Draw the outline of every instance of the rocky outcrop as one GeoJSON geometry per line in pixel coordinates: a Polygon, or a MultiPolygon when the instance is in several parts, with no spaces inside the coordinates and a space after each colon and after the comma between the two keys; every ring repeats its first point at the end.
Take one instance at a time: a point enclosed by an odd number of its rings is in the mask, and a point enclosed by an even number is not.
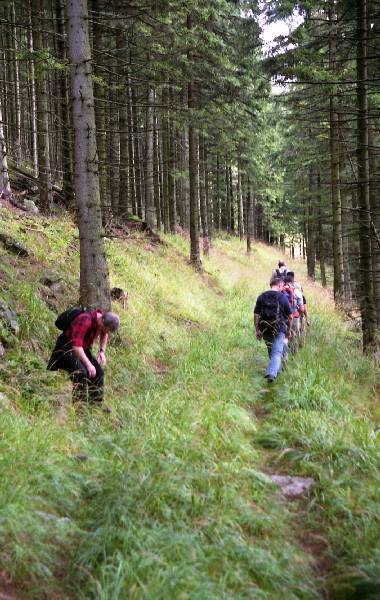
{"type": "Polygon", "coordinates": [[[11,196],[10,198],[10,202],[16,207],[22,210],[31,214],[38,214],[39,210],[34,201],[28,198],[24,198],[20,196],[11,196]]]}
{"type": "Polygon", "coordinates": [[[0,299],[0,319],[11,333],[17,336],[19,334],[20,328],[19,324],[17,320],[17,315],[8,307],[4,301],[0,299]]]}
{"type": "Polygon", "coordinates": [[[7,251],[22,257],[27,257],[30,255],[30,251],[24,246],[19,242],[10,236],[4,233],[0,232],[0,240],[4,246],[7,251]]]}

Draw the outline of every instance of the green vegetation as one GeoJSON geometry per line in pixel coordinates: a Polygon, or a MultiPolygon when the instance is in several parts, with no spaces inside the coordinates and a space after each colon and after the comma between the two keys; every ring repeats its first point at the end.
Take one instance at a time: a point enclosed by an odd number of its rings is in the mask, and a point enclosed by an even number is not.
{"type": "MultiPolygon", "coordinates": [[[[172,599],[248,598],[274,600],[322,598],[327,587],[334,598],[374,598],[379,596],[379,436],[375,427],[379,419],[374,365],[360,353],[360,335],[350,331],[333,307],[329,293],[315,285],[306,287],[313,324],[305,347],[273,387],[267,390],[262,377],[266,351],[253,337],[251,314],[255,296],[264,289],[278,252],[258,243],[251,258],[246,257],[243,244],[235,239],[218,240],[202,275],[196,274],[187,263],[187,239],[166,235],[163,244],[153,245],[139,234],[127,241],[107,240],[112,284],[129,290],[130,306],[122,315],[121,335],[108,350],[107,403],[114,410],[111,416],[96,411],[79,417],[66,405],[71,387],[64,374],[47,373],[44,366],[54,339],[54,312],[46,308],[37,291],[39,277],[48,267],[63,275],[66,293],[60,300],[61,308],[75,302],[78,263],[76,233],[71,223],[19,218],[3,209],[0,216],[0,227],[36,251],[32,258],[11,258],[0,246],[2,298],[20,314],[21,342],[11,345],[0,362],[0,390],[11,402],[0,413],[0,521],[1,567],[28,598],[67,598],[110,600],[133,598],[172,599]],[[274,472],[312,476],[317,481],[308,501],[286,502],[266,474],[274,472]],[[321,538],[323,567],[315,549],[299,540],[321,538]]],[[[294,264],[305,280],[303,264],[294,264]]]]}

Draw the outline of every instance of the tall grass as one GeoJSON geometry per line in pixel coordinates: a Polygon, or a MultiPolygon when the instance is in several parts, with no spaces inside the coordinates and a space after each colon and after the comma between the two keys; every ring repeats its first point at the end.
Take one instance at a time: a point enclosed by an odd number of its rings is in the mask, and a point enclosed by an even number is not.
{"type": "MultiPolygon", "coordinates": [[[[328,296],[314,285],[307,290],[314,323],[305,347],[269,393],[263,393],[264,347],[253,338],[252,313],[255,296],[266,288],[270,270],[278,258],[274,251],[258,244],[251,259],[244,254],[244,246],[235,240],[220,240],[200,277],[186,264],[187,241],[169,236],[153,251],[142,236],[127,244],[107,241],[112,283],[130,291],[130,308],[122,314],[121,340],[109,347],[107,373],[107,403],[114,409],[111,417],[95,411],[79,417],[69,409],[65,422],[59,417],[57,405],[64,390],[70,390],[64,376],[45,372],[45,362],[55,333],[46,323],[46,311],[33,294],[41,270],[52,265],[45,249],[52,247],[55,268],[63,271],[73,298],[78,257],[71,252],[75,233],[68,221],[58,241],[55,223],[43,225],[43,234],[27,229],[22,240],[32,246],[42,239],[34,269],[17,288],[8,278],[7,294],[17,305],[24,331],[20,344],[9,351],[0,367],[2,378],[0,390],[12,400],[9,410],[0,410],[1,446],[0,533],[2,566],[30,598],[158,599],[197,598],[309,599],[322,597],[323,577],[314,575],[311,557],[301,548],[294,530],[294,507],[286,504],[265,473],[269,467],[297,474],[312,475],[318,481],[308,507],[309,528],[321,527],[330,544],[332,570],[326,574],[335,595],[363,588],[364,580],[376,586],[378,472],[376,468],[378,441],[371,417],[375,379],[371,363],[360,356],[357,341],[333,311],[328,296]],[[270,412],[260,424],[254,418],[250,407],[264,406],[270,412]]],[[[22,223],[6,222],[16,235],[22,223]]],[[[37,217],[32,229],[42,229],[37,217]]]]}

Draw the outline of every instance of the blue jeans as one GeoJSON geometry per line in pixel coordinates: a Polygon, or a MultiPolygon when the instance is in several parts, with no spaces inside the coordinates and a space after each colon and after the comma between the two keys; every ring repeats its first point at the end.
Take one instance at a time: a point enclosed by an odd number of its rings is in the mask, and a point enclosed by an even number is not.
{"type": "Polygon", "coordinates": [[[275,379],[281,370],[282,366],[282,360],[286,361],[288,357],[288,346],[287,339],[285,333],[281,332],[272,340],[265,340],[268,350],[269,357],[270,359],[266,371],[266,376],[275,379]]]}

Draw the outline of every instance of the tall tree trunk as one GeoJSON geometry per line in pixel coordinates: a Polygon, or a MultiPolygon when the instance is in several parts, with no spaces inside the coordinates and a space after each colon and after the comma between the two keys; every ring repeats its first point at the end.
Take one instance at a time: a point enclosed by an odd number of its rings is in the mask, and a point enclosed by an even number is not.
{"type": "Polygon", "coordinates": [[[206,205],[207,223],[208,235],[208,243],[210,249],[212,247],[213,229],[213,198],[210,192],[209,166],[208,157],[208,149],[206,143],[204,145],[204,154],[203,158],[204,168],[205,197],[206,205]]]}
{"type": "Polygon", "coordinates": [[[160,194],[160,180],[159,141],[158,122],[155,110],[154,119],[153,142],[153,167],[154,189],[154,199],[156,216],[157,228],[159,230],[161,230],[161,217],[160,194]]]}
{"type": "Polygon", "coordinates": [[[110,291],[107,261],[105,253],[101,212],[95,122],[94,100],[92,78],[92,64],[89,38],[87,0],[67,0],[66,12],[68,24],[69,57],[71,68],[71,82],[75,147],[75,193],[78,210],[78,220],[80,240],[80,302],[85,305],[102,308],[106,310],[110,309],[110,291]]]}
{"type": "Polygon", "coordinates": [[[169,126],[168,110],[169,96],[168,87],[164,86],[162,94],[162,103],[163,107],[161,113],[161,145],[162,167],[163,191],[163,220],[165,233],[169,233],[170,229],[169,195],[169,133],[170,135],[169,126]]]}
{"type": "Polygon", "coordinates": [[[126,100],[126,92],[123,93],[124,102],[120,107],[119,116],[120,138],[120,160],[119,171],[120,177],[118,203],[118,213],[125,216],[130,210],[129,181],[129,164],[130,160],[128,146],[128,139],[129,135],[128,128],[128,112],[126,100]]]}
{"type": "Polygon", "coordinates": [[[218,153],[216,157],[216,201],[214,205],[216,210],[216,214],[214,217],[214,221],[216,226],[219,233],[221,229],[221,198],[220,175],[220,158],[218,153]]]}
{"type": "Polygon", "coordinates": [[[111,167],[108,170],[109,183],[108,188],[110,192],[110,204],[112,215],[117,215],[119,211],[120,171],[120,136],[119,113],[120,93],[113,83],[117,77],[116,69],[112,68],[110,73],[109,88],[109,102],[108,107],[109,125],[108,129],[109,143],[109,148],[107,164],[111,167]]]}
{"type": "Polygon", "coordinates": [[[154,144],[153,127],[154,129],[154,91],[150,86],[148,90],[147,105],[146,134],[146,196],[145,201],[147,226],[149,227],[152,232],[155,228],[154,180],[154,170],[153,166],[154,144]]]}
{"type": "Polygon", "coordinates": [[[238,207],[239,231],[239,235],[241,242],[244,237],[244,219],[243,196],[243,175],[241,171],[240,161],[238,167],[238,207]]]}
{"type": "MultiPolygon", "coordinates": [[[[338,138],[339,134],[338,123],[337,98],[336,84],[331,91],[330,96],[329,118],[330,120],[330,138],[329,142],[330,146],[331,189],[332,210],[333,222],[333,255],[334,277],[334,299],[338,302],[342,300],[344,282],[343,267],[342,228],[341,216],[342,216],[341,206],[339,164],[339,143],[338,138]]],[[[329,65],[333,75],[336,69],[335,65],[336,51],[336,18],[334,0],[330,0],[329,19],[330,23],[329,38],[329,65]]]]}
{"type": "Polygon", "coordinates": [[[133,130],[134,152],[134,160],[135,182],[136,203],[137,213],[140,218],[143,218],[142,205],[142,188],[141,165],[141,158],[140,154],[141,150],[141,145],[137,104],[137,97],[135,83],[131,81],[131,93],[133,130]]]}
{"type": "MultiPolygon", "coordinates": [[[[107,178],[107,158],[106,113],[105,74],[100,70],[96,72],[97,78],[94,83],[95,107],[96,131],[98,158],[100,195],[103,217],[109,212],[110,202],[110,196],[107,178]]],[[[104,39],[100,13],[102,8],[99,0],[90,0],[92,13],[92,23],[93,33],[92,38],[94,55],[97,62],[104,52],[104,39]]]]}
{"type": "MultiPolygon", "coordinates": [[[[33,168],[34,176],[38,178],[38,150],[37,127],[37,114],[36,91],[35,64],[34,58],[31,58],[29,62],[30,74],[30,86],[31,108],[31,122],[32,148],[33,168]]],[[[33,50],[33,35],[32,12],[32,5],[29,8],[28,38],[28,49],[32,55],[33,50]]]]}
{"type": "Polygon", "coordinates": [[[323,228],[323,218],[321,200],[321,177],[320,170],[318,170],[317,177],[317,195],[318,217],[318,235],[319,239],[318,241],[319,257],[321,278],[321,282],[323,287],[327,287],[326,270],[326,263],[325,242],[325,238],[323,228]]]}
{"type": "Polygon", "coordinates": [[[20,86],[20,77],[18,53],[18,35],[16,26],[15,5],[12,1],[11,8],[12,32],[12,44],[13,54],[12,59],[14,63],[14,90],[15,98],[14,96],[15,110],[15,142],[14,147],[15,161],[17,166],[20,166],[22,158],[21,131],[21,109],[20,86]]]}
{"type": "MultiPolygon", "coordinates": [[[[187,176],[184,183],[184,206],[185,210],[184,219],[184,225],[186,229],[189,229],[190,223],[190,188],[189,177],[187,176]]],[[[189,145],[188,130],[184,135],[184,162],[183,169],[184,171],[188,170],[189,160],[189,145]]]]}
{"type": "Polygon", "coordinates": [[[315,215],[313,207],[313,200],[314,188],[313,173],[310,166],[309,175],[309,195],[307,203],[306,238],[307,269],[308,277],[315,281],[315,256],[316,252],[315,243],[315,220],[314,222],[315,215]]]}
{"type": "Polygon", "coordinates": [[[134,166],[135,162],[134,155],[133,130],[133,119],[132,114],[131,99],[130,80],[127,75],[126,92],[126,106],[128,118],[128,145],[129,167],[129,193],[131,209],[132,214],[135,215],[137,214],[136,188],[135,185],[135,171],[134,166]]]}
{"type": "MultiPolygon", "coordinates": [[[[50,147],[49,124],[48,102],[45,67],[40,59],[36,65],[36,115],[38,126],[37,132],[38,154],[40,206],[42,212],[46,214],[50,212],[52,205],[52,185],[50,163],[50,147]]],[[[37,53],[43,50],[44,46],[42,37],[43,11],[43,0],[32,0],[32,13],[33,39],[34,51],[37,53]]]]}
{"type": "Polygon", "coordinates": [[[169,87],[168,98],[168,130],[169,134],[168,141],[168,192],[169,214],[169,220],[170,232],[174,234],[176,231],[176,197],[175,174],[175,134],[173,116],[173,92],[172,87],[169,87]]]}
{"type": "MultiPolygon", "coordinates": [[[[65,71],[59,73],[60,98],[62,125],[62,177],[63,193],[68,204],[72,195],[73,183],[72,145],[72,139],[69,106],[69,93],[67,76],[65,71]]],[[[64,42],[65,29],[64,24],[64,11],[63,0],[56,0],[56,10],[58,34],[57,39],[57,48],[61,59],[66,58],[66,46],[64,42]]]]}
{"type": "Polygon", "coordinates": [[[228,179],[229,183],[230,208],[231,217],[230,221],[231,223],[230,230],[231,228],[231,233],[234,234],[235,232],[235,215],[234,206],[233,185],[232,168],[230,164],[228,171],[229,169],[229,175],[228,179]]]}
{"type": "Polygon", "coordinates": [[[368,104],[367,87],[368,83],[367,64],[367,0],[357,0],[357,96],[358,118],[357,128],[358,134],[358,195],[359,217],[360,263],[360,301],[363,336],[363,348],[365,352],[372,352],[376,344],[376,318],[373,291],[371,244],[371,218],[369,192],[369,167],[368,144],[368,104]]]}
{"type": "Polygon", "coordinates": [[[8,169],[6,144],[5,140],[2,113],[2,108],[0,103],[0,198],[8,198],[12,195],[9,176],[8,169]]]}
{"type": "Polygon", "coordinates": [[[202,228],[203,248],[203,252],[205,256],[209,256],[209,242],[208,219],[208,209],[206,200],[205,177],[205,149],[204,140],[201,135],[199,138],[199,154],[200,158],[199,165],[200,179],[199,183],[200,187],[200,200],[201,222],[202,228]]]}
{"type": "Polygon", "coordinates": [[[380,328],[380,245],[379,241],[380,233],[380,205],[378,199],[380,191],[380,186],[376,174],[377,161],[376,160],[376,144],[374,135],[375,127],[374,121],[369,123],[369,169],[370,179],[369,183],[370,187],[369,192],[370,207],[372,220],[372,231],[371,242],[372,258],[373,290],[375,307],[375,311],[377,319],[377,328],[380,328]]]}
{"type": "Polygon", "coordinates": [[[337,114],[335,106],[335,99],[332,95],[330,98],[330,148],[331,170],[331,192],[332,204],[333,226],[333,254],[334,276],[334,297],[337,302],[341,301],[343,293],[344,280],[342,234],[342,216],[341,197],[339,181],[340,181],[339,170],[339,160],[337,114]]]}
{"type": "Polygon", "coordinates": [[[247,180],[246,204],[246,217],[247,221],[246,226],[247,254],[251,254],[252,252],[252,207],[252,192],[250,183],[248,178],[247,180]]]}
{"type": "MultiPolygon", "coordinates": [[[[339,182],[341,201],[341,225],[342,247],[343,275],[343,286],[342,297],[347,308],[351,308],[352,302],[351,275],[350,262],[350,245],[349,234],[350,216],[349,203],[347,191],[342,184],[341,179],[339,182]]],[[[346,154],[345,149],[342,125],[341,112],[342,109],[340,107],[338,114],[339,157],[339,177],[341,177],[344,171],[346,154]]]]}
{"type": "MultiPolygon", "coordinates": [[[[200,252],[199,243],[199,219],[198,210],[199,188],[198,144],[197,133],[194,126],[196,103],[194,84],[190,78],[188,85],[188,98],[189,120],[189,173],[190,195],[190,262],[198,272],[201,268],[200,252]]],[[[193,22],[191,14],[188,14],[187,21],[187,27],[190,31],[193,27],[193,22]]],[[[188,51],[188,59],[191,64],[192,54],[190,49],[188,51]]]]}
{"type": "Polygon", "coordinates": [[[225,186],[224,184],[225,190],[226,203],[225,210],[225,216],[226,228],[228,233],[231,233],[231,198],[230,194],[229,175],[229,170],[227,162],[225,164],[225,186]]]}

